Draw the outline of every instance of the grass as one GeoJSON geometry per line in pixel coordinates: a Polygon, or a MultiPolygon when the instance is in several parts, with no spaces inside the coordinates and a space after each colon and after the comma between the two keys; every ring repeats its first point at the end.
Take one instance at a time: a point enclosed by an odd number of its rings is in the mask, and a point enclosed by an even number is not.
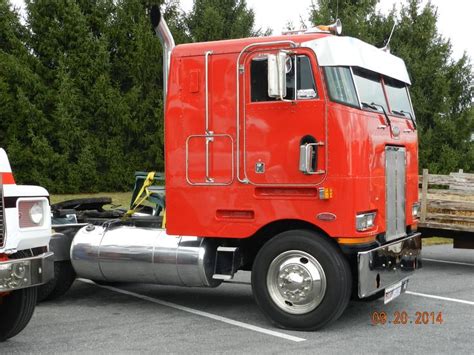
{"type": "Polygon", "coordinates": [[[100,197],[112,197],[112,205],[119,206],[125,208],[129,208],[132,192],[105,192],[104,193],[84,194],[75,194],[55,195],[51,195],[51,202],[52,204],[68,200],[87,198],[100,197]]]}
{"type": "Polygon", "coordinates": [[[453,242],[453,240],[449,238],[435,237],[432,237],[428,238],[423,238],[422,241],[422,245],[424,246],[437,245],[448,244],[452,244],[453,242]]]}

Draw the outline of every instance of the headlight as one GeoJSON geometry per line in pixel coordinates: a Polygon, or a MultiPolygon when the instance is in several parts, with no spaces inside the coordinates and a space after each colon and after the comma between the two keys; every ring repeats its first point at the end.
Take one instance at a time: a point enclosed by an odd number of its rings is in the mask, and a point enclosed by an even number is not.
{"type": "Polygon", "coordinates": [[[412,217],[416,219],[420,217],[421,206],[419,202],[417,202],[413,204],[412,209],[412,217]]]}
{"type": "Polygon", "coordinates": [[[45,202],[40,200],[20,200],[18,204],[19,218],[19,224],[20,228],[27,228],[40,227],[44,224],[45,210],[45,202]]]}
{"type": "Polygon", "coordinates": [[[43,209],[40,203],[35,203],[30,209],[29,213],[31,220],[34,224],[40,224],[43,219],[44,214],[43,213],[43,209]]]}
{"type": "Polygon", "coordinates": [[[359,231],[365,231],[370,229],[374,227],[375,218],[376,216],[376,212],[367,212],[369,213],[364,213],[356,215],[356,230],[359,231]]]}

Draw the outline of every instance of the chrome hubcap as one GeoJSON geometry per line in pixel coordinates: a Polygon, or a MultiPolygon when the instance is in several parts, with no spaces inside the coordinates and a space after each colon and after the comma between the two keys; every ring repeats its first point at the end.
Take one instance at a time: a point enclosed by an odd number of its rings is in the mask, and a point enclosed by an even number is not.
{"type": "Polygon", "coordinates": [[[286,312],[293,314],[305,314],[315,309],[321,302],[324,296],[326,289],[326,279],[324,271],[319,262],[311,255],[303,251],[295,250],[291,250],[282,253],[275,258],[270,265],[267,276],[267,286],[270,296],[277,306],[286,312]]]}

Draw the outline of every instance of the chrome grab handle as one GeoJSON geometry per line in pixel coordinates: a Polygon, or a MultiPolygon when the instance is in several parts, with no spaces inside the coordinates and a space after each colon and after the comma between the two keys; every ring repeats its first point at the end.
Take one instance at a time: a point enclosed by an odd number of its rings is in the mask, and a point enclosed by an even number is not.
{"type": "Polygon", "coordinates": [[[206,182],[212,182],[215,180],[214,179],[210,177],[210,156],[209,147],[210,143],[214,141],[214,134],[211,130],[206,132],[205,142],[206,146],[205,163],[205,168],[206,182]]]}
{"type": "Polygon", "coordinates": [[[300,156],[299,169],[303,174],[312,175],[323,174],[326,172],[323,170],[316,170],[312,167],[312,163],[313,157],[317,152],[317,146],[324,146],[324,142],[317,142],[315,143],[307,143],[300,146],[300,156]]]}

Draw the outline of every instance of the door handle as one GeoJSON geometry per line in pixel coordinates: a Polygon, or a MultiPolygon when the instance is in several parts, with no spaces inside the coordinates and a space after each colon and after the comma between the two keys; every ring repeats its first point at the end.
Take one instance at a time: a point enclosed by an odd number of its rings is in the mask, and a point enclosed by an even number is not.
{"type": "Polygon", "coordinates": [[[314,143],[307,143],[300,145],[300,151],[299,170],[303,173],[307,175],[312,175],[323,174],[326,172],[323,170],[317,170],[317,154],[319,146],[324,146],[324,142],[318,142],[314,143]]]}

